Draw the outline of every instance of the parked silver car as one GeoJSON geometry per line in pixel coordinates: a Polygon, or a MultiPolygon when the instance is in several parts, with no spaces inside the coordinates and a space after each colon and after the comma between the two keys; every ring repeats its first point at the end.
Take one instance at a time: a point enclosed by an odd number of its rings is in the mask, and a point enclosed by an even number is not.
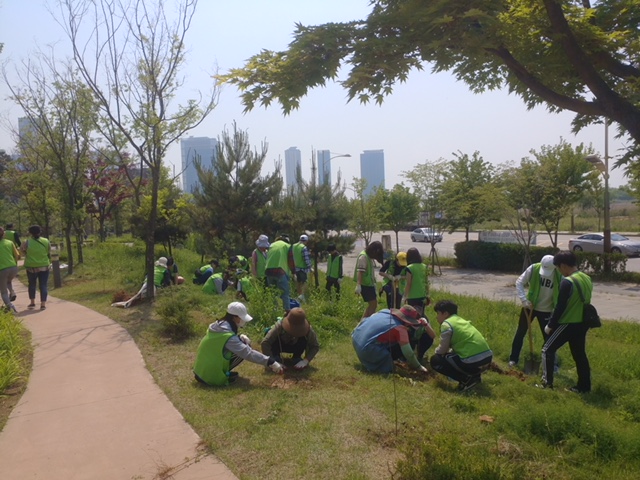
{"type": "MultiPolygon", "coordinates": [[[[584,251],[588,252],[603,253],[604,249],[604,235],[601,233],[589,233],[569,240],[569,250],[576,252],[584,251]]],[[[622,253],[628,256],[640,256],[640,241],[632,240],[620,234],[611,233],[611,249],[612,253],[622,253]]]]}
{"type": "Polygon", "coordinates": [[[414,242],[433,242],[431,241],[440,242],[443,240],[443,236],[441,232],[437,232],[430,228],[418,228],[411,232],[411,240],[414,242]]]}

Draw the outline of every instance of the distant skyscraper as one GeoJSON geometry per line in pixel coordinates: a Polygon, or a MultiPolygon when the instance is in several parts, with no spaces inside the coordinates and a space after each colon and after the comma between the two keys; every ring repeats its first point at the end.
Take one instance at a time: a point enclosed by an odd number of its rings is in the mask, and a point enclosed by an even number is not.
{"type": "Polygon", "coordinates": [[[295,187],[297,184],[296,179],[297,171],[301,169],[301,154],[300,150],[296,147],[291,147],[285,150],[285,161],[286,183],[287,190],[291,187],[295,187]]]}
{"type": "Polygon", "coordinates": [[[366,180],[367,186],[364,194],[367,195],[371,193],[375,187],[385,188],[384,155],[384,150],[365,150],[360,156],[360,160],[361,178],[366,180]]]}
{"type": "Polygon", "coordinates": [[[204,169],[213,169],[216,154],[217,140],[213,138],[205,137],[188,137],[180,141],[181,147],[182,169],[182,188],[184,192],[192,193],[197,186],[199,186],[199,181],[195,167],[194,160],[198,159],[204,169]]]}
{"type": "Polygon", "coordinates": [[[331,167],[330,160],[331,158],[329,150],[318,150],[316,153],[318,173],[318,184],[321,185],[326,183],[331,184],[331,167]]]}

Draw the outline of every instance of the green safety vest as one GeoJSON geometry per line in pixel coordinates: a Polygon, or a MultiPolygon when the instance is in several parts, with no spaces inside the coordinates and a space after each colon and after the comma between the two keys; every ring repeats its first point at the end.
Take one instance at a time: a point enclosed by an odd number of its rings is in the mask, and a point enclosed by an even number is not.
{"type": "Polygon", "coordinates": [[[338,279],[340,275],[340,267],[342,263],[342,256],[338,254],[334,256],[330,254],[327,259],[327,277],[338,279]]]}
{"type": "Polygon", "coordinates": [[[167,268],[159,265],[155,265],[157,266],[154,266],[154,285],[157,287],[162,287],[163,285],[163,281],[167,268]]]}
{"type": "Polygon", "coordinates": [[[373,262],[368,256],[363,249],[358,256],[356,262],[356,267],[353,278],[357,283],[358,274],[357,265],[360,257],[364,255],[367,259],[367,270],[363,273],[361,285],[364,286],[375,286],[376,282],[374,276],[374,269],[373,262]]]}
{"type": "Polygon", "coordinates": [[[215,279],[223,279],[223,277],[222,273],[215,273],[209,277],[203,286],[202,289],[203,292],[211,294],[218,294],[218,292],[215,283],[215,279]]]}
{"type": "MultiPolygon", "coordinates": [[[[527,299],[531,302],[534,307],[536,306],[540,291],[540,282],[541,274],[540,276],[541,263],[537,263],[533,265],[531,278],[529,282],[529,290],[527,294],[527,299]]],[[[553,305],[555,306],[557,303],[559,291],[559,286],[563,277],[558,270],[555,268],[552,279],[553,283],[553,305]]]]}
{"type": "Polygon", "coordinates": [[[50,245],[49,240],[43,237],[39,237],[38,239],[30,238],[27,241],[27,247],[24,265],[25,268],[29,268],[46,267],[50,265],[49,255],[50,245]]]}
{"type": "Polygon", "coordinates": [[[468,321],[456,315],[452,315],[443,322],[441,326],[441,331],[453,330],[451,341],[451,349],[462,359],[468,358],[490,350],[490,347],[480,332],[468,321]]]}
{"type": "Polygon", "coordinates": [[[411,288],[408,295],[408,299],[421,299],[427,297],[427,268],[425,264],[421,263],[413,263],[405,268],[410,272],[412,277],[411,288]]]}
{"type": "Polygon", "coordinates": [[[232,353],[224,348],[227,342],[234,334],[230,332],[213,332],[209,330],[199,344],[193,369],[194,373],[207,384],[217,386],[224,386],[228,385],[230,361],[232,353]]]}
{"type": "Polygon", "coordinates": [[[236,255],[237,259],[237,262],[236,262],[238,266],[245,270],[247,270],[248,266],[248,261],[245,256],[240,255],[236,255]]]}
{"type": "Polygon", "coordinates": [[[243,277],[239,279],[239,281],[241,285],[241,290],[248,298],[250,293],[254,291],[255,289],[252,279],[249,277],[243,277]]]}
{"type": "Polygon", "coordinates": [[[264,253],[258,249],[254,249],[254,253],[257,259],[256,264],[256,268],[257,278],[265,278],[266,261],[266,257],[264,253]]]}
{"type": "Polygon", "coordinates": [[[592,295],[593,286],[590,277],[582,272],[578,271],[566,278],[574,284],[571,296],[568,301],[566,308],[558,322],[560,324],[564,324],[581,323],[583,320],[583,303],[577,288],[575,284],[579,284],[585,303],[590,303],[592,295]]]}
{"type": "Polygon", "coordinates": [[[301,241],[293,245],[293,255],[294,259],[295,267],[301,269],[306,269],[307,265],[304,259],[303,252],[305,246],[301,241]]]}
{"type": "Polygon", "coordinates": [[[287,274],[289,271],[289,267],[288,258],[290,245],[282,240],[278,240],[270,245],[267,255],[265,269],[280,268],[287,274]]]}
{"type": "Polygon", "coordinates": [[[4,238],[11,241],[11,242],[15,244],[15,231],[13,230],[5,230],[5,233],[4,238]]]}
{"type": "Polygon", "coordinates": [[[17,263],[14,254],[15,246],[12,240],[6,238],[1,240],[0,241],[0,270],[2,270],[13,267],[17,267],[17,263]]]}

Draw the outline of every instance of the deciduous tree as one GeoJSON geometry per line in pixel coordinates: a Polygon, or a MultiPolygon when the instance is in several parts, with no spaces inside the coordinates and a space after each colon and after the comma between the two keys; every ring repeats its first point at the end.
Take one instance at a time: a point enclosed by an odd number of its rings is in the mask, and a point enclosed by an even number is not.
{"type": "Polygon", "coordinates": [[[637,149],[640,141],[640,70],[637,59],[640,52],[639,0],[502,0],[483,0],[471,2],[467,0],[372,0],[370,14],[365,20],[309,26],[297,25],[292,42],[286,51],[277,52],[265,50],[250,58],[244,67],[232,70],[224,78],[240,88],[245,109],[278,101],[286,113],[298,107],[300,99],[312,88],[324,85],[346,71],[346,78],[339,81],[348,92],[349,99],[380,102],[393,91],[394,83],[404,81],[413,69],[422,69],[429,65],[434,72],[449,71],[476,92],[505,88],[522,99],[528,108],[544,103],[552,111],[575,111],[574,129],[596,122],[606,117],[618,123],[622,133],[628,133],[634,140],[632,150],[637,149]]]}
{"type": "Polygon", "coordinates": [[[174,105],[184,83],[179,73],[184,64],[187,47],[186,38],[196,11],[197,0],[178,0],[176,9],[170,14],[165,9],[165,2],[161,0],[60,0],[60,22],[72,44],[74,62],[78,71],[95,96],[100,112],[108,121],[108,127],[100,129],[102,134],[115,149],[124,138],[143,167],[149,170],[151,205],[146,223],[146,253],[145,257],[147,284],[153,285],[155,232],[158,215],[158,200],[163,162],[168,148],[187,132],[199,125],[215,106],[217,98],[215,83],[207,96],[188,100],[182,105],[174,105]]]}
{"type": "Polygon", "coordinates": [[[403,229],[419,215],[419,205],[420,201],[416,195],[410,192],[409,188],[401,184],[397,184],[389,191],[384,190],[381,192],[383,201],[382,206],[382,224],[383,228],[394,231],[396,238],[396,252],[399,252],[399,232],[403,229]]]}

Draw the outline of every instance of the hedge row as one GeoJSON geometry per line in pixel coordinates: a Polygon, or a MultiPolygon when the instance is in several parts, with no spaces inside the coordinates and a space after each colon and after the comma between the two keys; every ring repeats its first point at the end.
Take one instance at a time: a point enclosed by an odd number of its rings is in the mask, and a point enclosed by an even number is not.
{"type": "MultiPolygon", "coordinates": [[[[515,273],[521,272],[529,265],[525,263],[525,248],[519,244],[498,243],[474,241],[455,243],[454,248],[455,254],[459,267],[464,268],[515,273]]],[[[593,253],[576,252],[579,268],[584,271],[596,274],[602,274],[605,256],[593,253]]],[[[544,255],[552,255],[558,252],[558,248],[532,246],[530,249],[531,263],[539,262],[544,255]]],[[[614,253],[606,255],[611,258],[612,273],[625,273],[627,259],[626,255],[614,253]]]]}

